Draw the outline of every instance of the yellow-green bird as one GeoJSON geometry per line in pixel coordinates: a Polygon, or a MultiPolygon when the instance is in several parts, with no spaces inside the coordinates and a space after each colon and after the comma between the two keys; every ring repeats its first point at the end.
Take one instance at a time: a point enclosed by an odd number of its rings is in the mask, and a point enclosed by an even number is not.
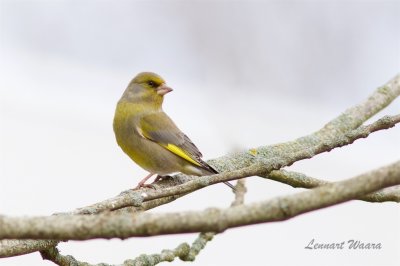
{"type": "MultiPolygon", "coordinates": [[[[136,188],[141,188],[152,175],[157,174],[161,176],[177,172],[186,174],[199,176],[217,174],[217,171],[201,159],[202,154],[189,138],[179,129],[167,114],[163,111],[162,106],[164,96],[172,90],[160,76],[154,73],[148,72],[144,72],[138,74],[129,84],[118,103],[116,108],[113,125],[117,143],[128,156],[141,167],[151,173],[141,180],[136,188]]],[[[233,189],[235,188],[228,182],[223,182],[233,189]]]]}

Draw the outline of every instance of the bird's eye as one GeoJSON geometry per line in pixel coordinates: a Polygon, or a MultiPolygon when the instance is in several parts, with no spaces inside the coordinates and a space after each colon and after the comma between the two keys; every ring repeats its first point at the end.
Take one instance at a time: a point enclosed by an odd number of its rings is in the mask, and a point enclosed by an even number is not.
{"type": "Polygon", "coordinates": [[[152,87],[156,87],[156,83],[154,81],[150,80],[149,82],[148,80],[148,85],[152,87]]]}

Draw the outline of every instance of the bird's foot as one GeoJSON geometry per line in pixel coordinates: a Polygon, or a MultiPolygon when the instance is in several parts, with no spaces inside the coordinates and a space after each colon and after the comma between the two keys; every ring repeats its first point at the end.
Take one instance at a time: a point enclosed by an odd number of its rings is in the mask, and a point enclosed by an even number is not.
{"type": "Polygon", "coordinates": [[[140,181],[136,187],[131,190],[137,190],[143,188],[148,188],[157,189],[154,185],[156,182],[167,179],[172,178],[171,176],[167,175],[162,176],[158,174],[154,181],[150,184],[145,184],[145,182],[154,174],[149,174],[149,175],[144,178],[144,179],[140,181]]]}
{"type": "Polygon", "coordinates": [[[135,188],[133,188],[133,190],[137,190],[143,187],[143,188],[147,187],[151,187],[151,188],[155,189],[154,186],[145,184],[146,181],[154,175],[153,173],[149,173],[146,177],[141,180],[135,188]]]}

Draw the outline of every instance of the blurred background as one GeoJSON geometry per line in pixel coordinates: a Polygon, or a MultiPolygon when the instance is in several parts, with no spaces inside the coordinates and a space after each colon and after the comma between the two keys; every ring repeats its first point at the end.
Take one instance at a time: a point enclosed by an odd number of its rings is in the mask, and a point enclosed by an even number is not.
{"type": "MultiPolygon", "coordinates": [[[[123,153],[115,142],[112,126],[115,105],[132,77],[142,71],[153,71],[163,76],[174,91],[166,96],[164,109],[203,152],[205,159],[215,158],[234,151],[291,140],[315,131],[347,108],[362,101],[375,89],[400,72],[400,1],[71,1],[0,1],[0,213],[6,215],[44,215],[71,210],[106,199],[136,185],[146,174],[123,153]]],[[[284,222],[264,224],[233,229],[215,237],[191,265],[400,265],[400,211],[396,203],[374,204],[354,201],[303,215],[284,222]],[[309,250],[303,249],[313,239],[320,243],[342,242],[352,239],[368,243],[382,243],[382,250],[309,250]]],[[[378,132],[349,146],[295,164],[289,168],[316,177],[332,181],[345,179],[399,159],[400,130],[398,126],[390,130],[378,132]]],[[[144,253],[151,254],[174,248],[183,242],[192,242],[197,234],[188,234],[124,240],[95,240],[83,242],[70,241],[59,245],[61,252],[91,263],[119,263],[144,253]]],[[[227,207],[234,196],[224,185],[219,184],[199,191],[153,211],[160,212],[204,209],[208,207],[227,207]]],[[[282,184],[251,176],[248,180],[247,203],[302,191],[282,184]]],[[[35,254],[0,260],[0,265],[54,265],[35,254]]],[[[400,113],[398,100],[377,116],[400,113]]],[[[173,265],[184,265],[178,259],[173,265]]]]}

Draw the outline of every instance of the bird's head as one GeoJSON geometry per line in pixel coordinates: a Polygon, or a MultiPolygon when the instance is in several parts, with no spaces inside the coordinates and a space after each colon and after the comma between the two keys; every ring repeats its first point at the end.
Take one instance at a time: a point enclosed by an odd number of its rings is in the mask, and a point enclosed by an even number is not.
{"type": "Polygon", "coordinates": [[[157,74],[150,72],[142,72],[135,76],[128,86],[121,100],[123,100],[140,104],[148,104],[156,108],[160,108],[162,104],[164,95],[172,91],[172,89],[166,85],[165,80],[157,74]]]}

